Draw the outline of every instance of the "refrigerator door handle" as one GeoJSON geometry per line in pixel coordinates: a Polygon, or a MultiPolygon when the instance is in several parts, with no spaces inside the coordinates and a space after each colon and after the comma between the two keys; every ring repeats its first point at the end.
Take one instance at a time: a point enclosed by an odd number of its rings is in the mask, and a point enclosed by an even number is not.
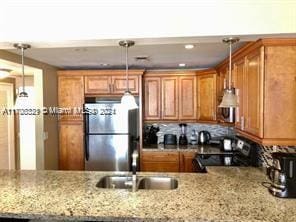
{"type": "Polygon", "coordinates": [[[89,159],[89,135],[85,135],[85,158],[87,162],[89,159]]]}

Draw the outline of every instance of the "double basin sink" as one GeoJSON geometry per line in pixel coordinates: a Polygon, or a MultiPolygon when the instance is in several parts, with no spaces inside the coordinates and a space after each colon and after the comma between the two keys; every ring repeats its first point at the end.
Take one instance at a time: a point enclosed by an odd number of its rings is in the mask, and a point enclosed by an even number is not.
{"type": "MultiPolygon", "coordinates": [[[[178,187],[178,182],[175,178],[159,176],[143,177],[139,177],[138,175],[137,180],[137,189],[156,190],[170,190],[177,189],[178,187]]],[[[120,189],[129,189],[129,188],[126,184],[127,181],[132,181],[132,176],[122,175],[115,176],[111,175],[113,176],[106,176],[100,179],[96,186],[99,188],[120,189]]]]}

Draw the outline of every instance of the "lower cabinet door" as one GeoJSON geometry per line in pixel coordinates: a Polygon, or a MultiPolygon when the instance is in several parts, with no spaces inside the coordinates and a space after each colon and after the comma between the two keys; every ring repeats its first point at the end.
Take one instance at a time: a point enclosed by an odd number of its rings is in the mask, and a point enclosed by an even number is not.
{"type": "Polygon", "coordinates": [[[60,122],[59,129],[59,169],[62,170],[84,170],[84,153],[83,126],[83,122],[81,121],[74,122],[60,122]]]}
{"type": "Polygon", "coordinates": [[[177,152],[166,152],[162,151],[160,152],[143,152],[141,156],[141,171],[160,172],[179,172],[179,153],[177,152]]]}
{"type": "Polygon", "coordinates": [[[192,162],[196,155],[196,153],[194,152],[180,152],[180,172],[194,172],[194,168],[192,162]]]}
{"type": "Polygon", "coordinates": [[[179,163],[177,162],[143,162],[142,165],[142,171],[159,172],[179,172],[179,163]]]}

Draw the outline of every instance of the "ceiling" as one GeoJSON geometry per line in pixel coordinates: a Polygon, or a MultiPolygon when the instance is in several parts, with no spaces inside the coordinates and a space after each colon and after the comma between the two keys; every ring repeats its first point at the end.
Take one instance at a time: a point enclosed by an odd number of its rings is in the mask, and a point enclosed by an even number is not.
{"type": "MultiPolygon", "coordinates": [[[[222,36],[194,37],[158,38],[144,38],[134,39],[135,45],[129,48],[129,64],[130,68],[152,69],[175,69],[179,68],[186,69],[198,69],[211,68],[217,65],[227,57],[229,52],[229,47],[221,41],[222,39],[229,36],[222,36]],[[194,44],[194,49],[185,49],[185,44],[194,44]],[[136,56],[147,57],[147,60],[135,60],[136,56]],[[186,65],[183,67],[179,67],[180,62],[186,65]]],[[[125,49],[117,44],[121,39],[109,39],[105,40],[89,40],[73,41],[41,42],[28,42],[32,48],[25,50],[25,56],[54,66],[61,69],[117,69],[125,67],[125,49]]],[[[248,42],[257,40],[261,38],[296,38],[296,33],[292,34],[280,34],[258,35],[239,35],[240,41],[233,45],[233,52],[248,42]]],[[[13,47],[13,43],[1,43],[1,47],[13,53],[21,53],[13,47]]]]}
{"type": "MultiPolygon", "coordinates": [[[[180,68],[178,64],[183,63],[187,65],[181,68],[192,69],[198,69],[212,67],[216,65],[228,56],[228,46],[221,42],[219,43],[196,43],[194,49],[185,49],[184,44],[164,44],[142,45],[136,45],[129,48],[129,64],[130,68],[159,69],[173,69],[180,68]],[[142,56],[149,58],[146,60],[136,60],[135,56],[142,56]]],[[[125,49],[119,46],[102,46],[98,47],[77,47],[55,48],[32,48],[25,51],[25,55],[31,58],[57,67],[63,69],[105,69],[124,68],[125,64],[125,49]]],[[[245,42],[241,42],[233,46],[234,50],[246,43],[245,42]]],[[[8,50],[14,53],[19,53],[15,50],[8,50]]]]}

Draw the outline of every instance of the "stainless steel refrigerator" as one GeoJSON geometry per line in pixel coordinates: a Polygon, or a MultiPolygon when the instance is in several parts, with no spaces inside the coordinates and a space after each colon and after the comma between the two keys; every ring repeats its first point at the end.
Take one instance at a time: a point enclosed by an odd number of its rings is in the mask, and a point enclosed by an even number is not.
{"type": "Polygon", "coordinates": [[[131,155],[133,150],[137,148],[138,128],[138,109],[130,110],[123,109],[118,100],[112,100],[101,100],[94,103],[85,103],[85,109],[87,113],[85,116],[85,170],[110,171],[129,171],[131,168],[131,155]]]}

